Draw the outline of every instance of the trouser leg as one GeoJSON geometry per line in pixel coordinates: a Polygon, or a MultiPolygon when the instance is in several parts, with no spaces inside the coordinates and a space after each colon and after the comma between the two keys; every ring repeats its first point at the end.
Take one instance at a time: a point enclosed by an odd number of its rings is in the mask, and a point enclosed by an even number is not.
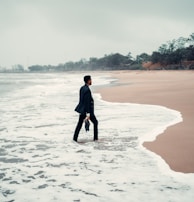
{"type": "Polygon", "coordinates": [[[98,121],[95,116],[96,115],[92,115],[91,114],[90,119],[94,125],[94,141],[97,140],[98,140],[98,121]]]}
{"type": "Polygon", "coordinates": [[[79,120],[75,130],[73,140],[76,141],[77,141],[79,134],[80,131],[82,127],[84,119],[85,119],[86,115],[80,115],[79,118],[79,120]]]}

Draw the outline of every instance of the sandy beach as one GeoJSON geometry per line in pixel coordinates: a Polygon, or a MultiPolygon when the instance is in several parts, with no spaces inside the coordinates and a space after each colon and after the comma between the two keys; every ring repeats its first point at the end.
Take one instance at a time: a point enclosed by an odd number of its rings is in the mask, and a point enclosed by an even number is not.
{"type": "Polygon", "coordinates": [[[194,98],[194,71],[118,71],[116,72],[111,72],[112,77],[120,79],[118,85],[104,88],[99,90],[104,100],[112,102],[124,102],[146,104],[157,105],[161,105],[181,112],[184,121],[166,129],[164,133],[157,136],[156,140],[152,142],[144,142],[143,146],[159,155],[165,160],[172,170],[185,173],[194,173],[194,98]]]}

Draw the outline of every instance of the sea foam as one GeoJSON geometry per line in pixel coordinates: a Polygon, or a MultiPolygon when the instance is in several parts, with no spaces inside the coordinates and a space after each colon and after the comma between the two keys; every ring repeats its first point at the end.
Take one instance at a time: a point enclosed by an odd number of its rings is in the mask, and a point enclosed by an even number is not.
{"type": "MultiPolygon", "coordinates": [[[[93,136],[92,125],[89,133],[84,132],[84,126],[78,138],[85,144],[78,144],[72,141],[73,133],[77,122],[78,116],[74,110],[79,98],[79,87],[83,85],[82,78],[85,73],[65,73],[63,74],[0,74],[0,84],[5,88],[1,91],[0,113],[1,117],[0,128],[0,140],[1,144],[0,153],[0,201],[41,201],[45,202],[54,201],[128,201],[136,202],[143,201],[180,201],[189,202],[194,200],[194,175],[173,172],[169,167],[160,157],[144,148],[141,142],[153,140],[159,134],[163,132],[165,128],[182,120],[181,113],[161,106],[146,105],[125,103],[111,103],[102,100],[99,94],[93,93],[95,102],[95,112],[99,122],[99,143],[92,142],[93,136]]],[[[116,80],[107,75],[93,72],[93,86],[106,85],[116,80]]]]}

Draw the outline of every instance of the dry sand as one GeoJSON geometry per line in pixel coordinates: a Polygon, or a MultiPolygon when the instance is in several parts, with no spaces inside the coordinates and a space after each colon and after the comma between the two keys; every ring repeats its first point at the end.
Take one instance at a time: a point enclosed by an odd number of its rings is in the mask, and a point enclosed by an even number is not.
{"type": "Polygon", "coordinates": [[[119,79],[119,85],[101,89],[99,91],[104,99],[111,102],[125,102],[146,104],[161,105],[181,112],[184,121],[166,129],[166,131],[162,134],[157,136],[156,140],[152,142],[145,142],[143,145],[148,149],[156,153],[162,157],[174,171],[188,173],[194,173],[194,71],[167,71],[119,71],[110,73],[112,76],[119,79]]]}

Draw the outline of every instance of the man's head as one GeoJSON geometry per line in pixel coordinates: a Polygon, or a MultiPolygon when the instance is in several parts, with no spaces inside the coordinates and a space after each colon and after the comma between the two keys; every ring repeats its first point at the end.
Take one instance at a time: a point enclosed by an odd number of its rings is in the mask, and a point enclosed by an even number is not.
{"type": "Polygon", "coordinates": [[[85,77],[84,75],[84,80],[85,84],[90,85],[92,85],[92,80],[90,75],[86,75],[85,77]]]}

